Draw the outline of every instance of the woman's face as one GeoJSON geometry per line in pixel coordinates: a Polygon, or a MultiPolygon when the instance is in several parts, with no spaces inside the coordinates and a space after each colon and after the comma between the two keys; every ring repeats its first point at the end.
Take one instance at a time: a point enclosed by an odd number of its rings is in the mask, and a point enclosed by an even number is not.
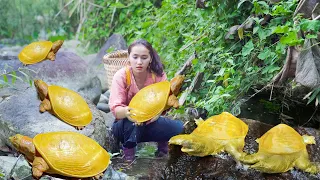
{"type": "Polygon", "coordinates": [[[151,60],[150,53],[148,49],[144,46],[140,44],[136,45],[131,48],[131,52],[129,56],[129,58],[130,64],[134,72],[138,73],[145,72],[147,69],[151,60]]]}

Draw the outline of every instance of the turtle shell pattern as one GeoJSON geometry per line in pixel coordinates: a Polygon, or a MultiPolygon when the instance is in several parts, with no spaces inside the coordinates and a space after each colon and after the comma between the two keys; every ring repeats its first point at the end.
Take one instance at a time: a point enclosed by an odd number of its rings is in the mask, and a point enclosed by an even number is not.
{"type": "Polygon", "coordinates": [[[98,174],[103,172],[108,166],[110,162],[110,157],[109,153],[96,142],[92,139],[86,136],[79,133],[73,132],[50,132],[48,133],[38,134],[33,138],[33,142],[37,150],[41,156],[46,161],[50,168],[48,173],[64,175],[64,176],[84,178],[85,177],[92,177],[98,174]]]}
{"type": "Polygon", "coordinates": [[[289,154],[293,153],[298,152],[304,149],[306,145],[305,144],[302,136],[291,127],[287,125],[283,124],[279,124],[271,129],[267,132],[260,138],[257,140],[259,143],[259,151],[268,152],[266,153],[275,154],[289,154]]]}
{"type": "Polygon", "coordinates": [[[248,126],[241,120],[231,114],[227,112],[223,112],[219,115],[216,115],[209,118],[202,123],[198,125],[198,126],[192,133],[192,135],[203,136],[209,137],[213,139],[228,140],[228,139],[243,138],[245,137],[248,131],[248,126]]]}
{"type": "Polygon", "coordinates": [[[149,120],[159,114],[163,111],[167,103],[167,101],[170,91],[170,82],[168,81],[164,81],[156,83],[155,83],[145,87],[140,90],[132,99],[129,104],[129,107],[132,108],[131,113],[132,113],[131,118],[137,121],[138,122],[144,122],[149,120]]]}
{"type": "Polygon", "coordinates": [[[92,114],[90,109],[88,105],[84,99],[77,93],[73,91],[59,86],[53,85],[52,85],[48,87],[48,93],[52,108],[52,109],[57,116],[62,120],[74,126],[84,126],[88,125],[91,122],[92,118],[92,114]]]}
{"type": "Polygon", "coordinates": [[[22,49],[18,56],[19,60],[24,64],[34,64],[44,60],[50,51],[52,47],[53,43],[50,41],[41,41],[39,42],[34,42],[28,45],[22,49]]]}

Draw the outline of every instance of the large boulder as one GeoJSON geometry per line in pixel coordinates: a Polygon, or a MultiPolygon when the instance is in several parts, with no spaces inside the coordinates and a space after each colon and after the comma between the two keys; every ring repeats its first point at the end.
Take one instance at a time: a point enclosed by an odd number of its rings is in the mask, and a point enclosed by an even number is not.
{"type": "MultiPolygon", "coordinates": [[[[0,180],[15,179],[22,179],[29,180],[33,179],[32,176],[32,168],[28,162],[23,156],[19,158],[15,157],[4,156],[0,156],[0,173],[4,176],[0,176],[0,180]]],[[[104,174],[102,178],[104,180],[123,180],[128,179],[128,177],[125,173],[117,171],[115,171],[111,164],[104,172],[104,174]]],[[[71,178],[64,177],[60,175],[45,174],[39,179],[42,180],[67,180],[71,178]]],[[[89,179],[91,178],[86,178],[89,179]]]]}
{"type": "Polygon", "coordinates": [[[97,141],[101,146],[106,147],[106,139],[107,131],[103,117],[99,110],[95,106],[91,101],[87,101],[92,112],[93,118],[90,124],[86,126],[83,130],[76,130],[74,126],[69,125],[48,112],[40,113],[39,110],[40,100],[38,99],[36,90],[34,86],[19,91],[14,94],[9,96],[5,96],[0,103],[0,139],[5,145],[11,146],[8,137],[18,133],[32,137],[39,133],[47,132],[60,131],[73,131],[78,132],[87,136],[97,141]]]}
{"type": "MultiPolygon", "coordinates": [[[[72,52],[58,51],[55,61],[45,60],[36,64],[29,65],[25,67],[18,59],[17,57],[13,56],[8,57],[4,56],[0,57],[0,68],[4,70],[6,66],[11,66],[5,71],[9,72],[12,71],[16,71],[17,76],[22,78],[24,80],[42,79],[44,81],[49,84],[55,84],[75,91],[80,93],[80,94],[96,104],[98,103],[101,93],[101,84],[98,80],[96,76],[90,70],[87,63],[80,57],[72,52]],[[28,77],[25,76],[21,71],[25,73],[28,77]]],[[[27,84],[30,82],[22,82],[17,79],[14,86],[19,89],[22,84],[27,84]]],[[[11,77],[8,75],[9,83],[11,83],[11,77]]]]}
{"type": "MultiPolygon", "coordinates": [[[[296,169],[283,173],[270,174],[264,173],[251,169],[244,165],[235,161],[230,155],[223,153],[217,156],[195,157],[181,152],[181,146],[170,146],[170,158],[167,164],[163,164],[159,167],[155,162],[155,166],[151,165],[150,173],[150,177],[162,179],[254,179],[258,180],[271,179],[311,179],[320,179],[320,174],[313,175],[296,169]]],[[[257,152],[258,148],[258,144],[254,141],[274,126],[248,119],[243,119],[249,126],[249,131],[245,141],[244,152],[251,153],[257,152]]],[[[314,162],[320,162],[320,144],[319,146],[320,138],[320,131],[315,129],[299,127],[295,129],[301,134],[306,134],[314,136],[316,139],[317,145],[307,145],[307,149],[309,154],[310,160],[314,162]]]]}

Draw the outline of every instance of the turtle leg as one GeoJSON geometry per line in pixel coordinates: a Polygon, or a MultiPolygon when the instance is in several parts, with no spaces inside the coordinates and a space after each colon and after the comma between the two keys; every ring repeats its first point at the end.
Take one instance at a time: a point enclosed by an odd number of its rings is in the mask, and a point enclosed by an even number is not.
{"type": "Polygon", "coordinates": [[[305,149],[295,163],[295,166],[300,169],[307,172],[314,174],[319,172],[320,170],[320,164],[316,163],[314,163],[310,162],[308,154],[306,149],[305,149]]]}
{"type": "Polygon", "coordinates": [[[240,160],[240,158],[246,155],[243,151],[242,153],[243,146],[242,145],[243,143],[239,145],[240,144],[233,144],[231,143],[227,145],[225,149],[228,153],[232,155],[235,159],[240,160]]]}
{"type": "Polygon", "coordinates": [[[80,130],[84,129],[85,126],[76,126],[75,128],[78,130],[80,130]]]}
{"type": "Polygon", "coordinates": [[[50,51],[47,56],[47,59],[54,61],[55,59],[55,53],[51,51],[50,51]]]}
{"type": "Polygon", "coordinates": [[[46,172],[49,168],[49,167],[45,160],[42,157],[36,156],[32,164],[32,170],[33,176],[37,179],[39,179],[45,171],[46,172]]]}
{"type": "Polygon", "coordinates": [[[100,173],[96,175],[93,177],[93,179],[98,180],[102,177],[103,177],[103,173],[100,173]]]}
{"type": "Polygon", "coordinates": [[[40,110],[40,112],[44,112],[50,110],[51,110],[51,104],[49,100],[48,99],[44,99],[41,103],[39,108],[40,110]]]}
{"type": "Polygon", "coordinates": [[[173,94],[168,97],[167,105],[171,107],[172,105],[174,108],[178,108],[179,106],[179,102],[177,97],[173,94]]]}
{"type": "Polygon", "coordinates": [[[246,164],[254,164],[262,160],[263,158],[264,157],[257,153],[255,154],[247,155],[243,156],[240,158],[239,159],[240,161],[246,164]]]}

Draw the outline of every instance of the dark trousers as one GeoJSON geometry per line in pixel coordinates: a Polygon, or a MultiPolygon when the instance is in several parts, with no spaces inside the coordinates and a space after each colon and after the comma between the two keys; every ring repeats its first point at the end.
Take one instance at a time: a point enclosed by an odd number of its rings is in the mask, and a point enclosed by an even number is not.
{"type": "Polygon", "coordinates": [[[118,120],[113,124],[112,131],[117,140],[121,142],[125,148],[131,148],[136,147],[137,143],[144,142],[151,142],[151,141],[155,142],[168,141],[172,137],[179,134],[183,131],[183,125],[182,121],[178,120],[173,120],[163,117],[159,117],[159,119],[147,125],[143,125],[139,126],[135,124],[127,119],[118,120]]]}

